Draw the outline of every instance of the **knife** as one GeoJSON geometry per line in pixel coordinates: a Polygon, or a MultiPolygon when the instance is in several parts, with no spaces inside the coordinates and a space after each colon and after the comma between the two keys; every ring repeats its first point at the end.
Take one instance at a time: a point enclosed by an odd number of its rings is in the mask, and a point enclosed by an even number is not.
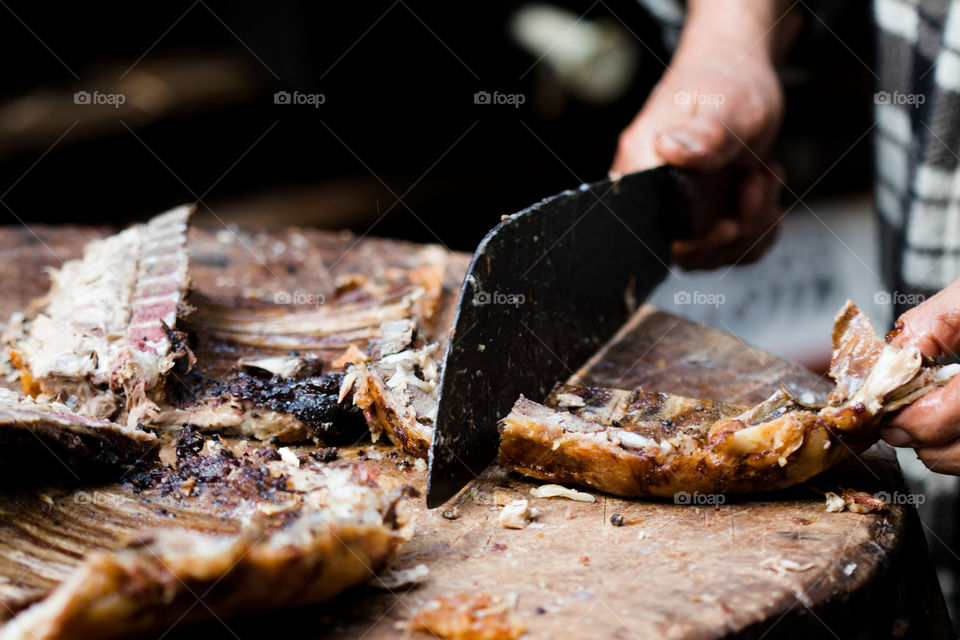
{"type": "Polygon", "coordinates": [[[440,506],[481,473],[497,454],[499,439],[497,424],[522,394],[540,402],[557,382],[568,377],[623,325],[635,308],[668,275],[670,240],[704,232],[718,204],[729,213],[729,174],[694,173],[663,166],[567,190],[506,218],[485,236],[474,253],[461,288],[440,373],[438,410],[429,455],[427,506],[440,506]]]}

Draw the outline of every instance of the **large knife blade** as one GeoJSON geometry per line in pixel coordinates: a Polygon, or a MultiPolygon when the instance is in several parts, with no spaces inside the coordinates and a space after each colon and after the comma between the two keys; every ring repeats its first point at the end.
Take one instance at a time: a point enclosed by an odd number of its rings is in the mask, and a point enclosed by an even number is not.
{"type": "Polygon", "coordinates": [[[497,424],[521,394],[539,401],[544,399],[557,381],[567,378],[626,322],[632,310],[627,300],[642,301],[668,273],[670,239],[693,233],[704,206],[717,205],[717,176],[685,174],[671,167],[659,167],[557,194],[505,219],[485,236],[474,254],[460,292],[441,370],[438,411],[429,456],[427,506],[440,506],[476,477],[498,453],[497,424]]]}

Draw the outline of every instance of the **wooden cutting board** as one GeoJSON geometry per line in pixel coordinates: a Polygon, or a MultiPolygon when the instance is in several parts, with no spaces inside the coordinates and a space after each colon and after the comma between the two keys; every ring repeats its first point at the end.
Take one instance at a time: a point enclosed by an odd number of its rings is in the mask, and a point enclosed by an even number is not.
{"type": "MultiPolygon", "coordinates": [[[[407,635],[397,626],[433,596],[478,592],[517,597],[516,615],[528,626],[525,638],[571,638],[952,637],[947,615],[926,556],[926,548],[914,512],[898,505],[876,514],[826,513],[820,491],[846,487],[869,491],[903,492],[902,480],[891,449],[879,446],[845,466],[792,491],[703,505],[620,499],[594,492],[595,503],[533,499],[528,492],[538,484],[492,466],[474,486],[455,500],[460,516],[452,521],[418,503],[418,534],[404,546],[393,565],[401,569],[425,563],[431,572],[419,586],[383,590],[368,587],[348,592],[333,602],[303,610],[215,622],[173,631],[167,638],[252,638],[283,634],[284,638],[395,638],[407,635]],[[521,531],[498,527],[496,501],[527,497],[540,515],[534,524],[521,531]],[[621,513],[628,525],[612,526],[611,515],[621,513]]],[[[720,332],[650,308],[643,308],[608,346],[575,374],[590,384],[664,391],[740,403],[762,400],[782,383],[800,387],[824,387],[825,380],[720,332]]],[[[255,233],[219,230],[191,234],[194,259],[191,272],[196,290],[215,300],[227,301],[265,287],[314,291],[327,286],[319,276],[338,271],[338,265],[386,251],[400,258],[409,244],[362,240],[340,234],[282,231],[255,233]]],[[[39,268],[79,255],[84,240],[101,234],[96,230],[39,227],[0,229],[2,317],[22,308],[48,286],[39,268]]],[[[409,484],[424,489],[424,474],[415,470],[413,460],[388,446],[367,444],[341,449],[342,458],[357,458],[380,466],[383,484],[409,484]]]]}

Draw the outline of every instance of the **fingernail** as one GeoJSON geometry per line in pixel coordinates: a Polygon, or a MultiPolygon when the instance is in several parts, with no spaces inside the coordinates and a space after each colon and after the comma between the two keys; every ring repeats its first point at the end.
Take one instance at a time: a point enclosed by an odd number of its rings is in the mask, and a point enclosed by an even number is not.
{"type": "Polygon", "coordinates": [[[883,430],[882,436],[885,441],[892,446],[897,447],[904,447],[909,445],[912,441],[912,437],[904,430],[898,427],[891,427],[883,430]]]}
{"type": "Polygon", "coordinates": [[[718,126],[716,118],[694,117],[684,123],[685,128],[697,131],[707,136],[716,135],[718,126]]]}
{"type": "Polygon", "coordinates": [[[660,137],[661,144],[668,147],[673,147],[675,150],[687,153],[698,154],[703,151],[703,147],[699,140],[694,136],[682,130],[675,130],[661,134],[660,137]]]}

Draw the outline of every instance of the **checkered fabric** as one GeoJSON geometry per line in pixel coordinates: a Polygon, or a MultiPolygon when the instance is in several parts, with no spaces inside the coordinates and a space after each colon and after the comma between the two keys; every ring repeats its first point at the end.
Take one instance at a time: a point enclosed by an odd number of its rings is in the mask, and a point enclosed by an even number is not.
{"type": "Polygon", "coordinates": [[[877,32],[879,86],[875,96],[877,125],[876,148],[876,204],[880,219],[884,277],[891,291],[928,296],[960,277],[960,94],[960,0],[875,0],[874,10],[877,32]]]}

